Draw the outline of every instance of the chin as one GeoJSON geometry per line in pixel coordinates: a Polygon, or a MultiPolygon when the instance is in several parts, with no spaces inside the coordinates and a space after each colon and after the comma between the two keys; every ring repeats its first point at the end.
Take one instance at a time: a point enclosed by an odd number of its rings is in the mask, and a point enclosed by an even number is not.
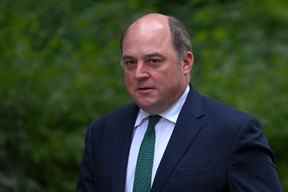
{"type": "Polygon", "coordinates": [[[138,100],[136,103],[137,103],[137,105],[145,111],[150,113],[155,110],[152,109],[154,109],[155,103],[151,102],[146,102],[148,101],[143,102],[142,100],[142,102],[138,100]]]}
{"type": "Polygon", "coordinates": [[[150,104],[144,103],[146,104],[141,103],[137,103],[138,106],[146,112],[153,114],[161,113],[163,112],[165,108],[162,105],[162,109],[161,106],[157,105],[157,103],[148,103],[150,104]]]}

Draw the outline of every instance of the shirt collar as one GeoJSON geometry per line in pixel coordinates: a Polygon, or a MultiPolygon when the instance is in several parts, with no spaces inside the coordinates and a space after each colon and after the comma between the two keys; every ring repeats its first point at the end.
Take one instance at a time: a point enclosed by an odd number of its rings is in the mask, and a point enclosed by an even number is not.
{"type": "MultiPolygon", "coordinates": [[[[188,95],[190,88],[188,84],[184,92],[178,100],[169,108],[165,111],[159,114],[162,118],[164,118],[173,123],[176,124],[176,122],[178,118],[180,112],[185,102],[188,95]]],[[[142,109],[140,107],[137,118],[136,117],[135,127],[137,127],[143,123],[143,122],[150,114],[146,112],[142,109]]]]}
{"type": "Polygon", "coordinates": [[[137,118],[135,123],[135,127],[137,127],[143,123],[143,122],[150,114],[146,112],[140,108],[140,110],[139,110],[137,118]]]}

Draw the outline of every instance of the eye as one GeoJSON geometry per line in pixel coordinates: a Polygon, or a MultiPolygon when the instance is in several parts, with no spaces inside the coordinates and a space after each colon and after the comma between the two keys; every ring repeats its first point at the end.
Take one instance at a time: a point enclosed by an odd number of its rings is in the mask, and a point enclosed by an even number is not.
{"type": "Polygon", "coordinates": [[[124,62],[124,65],[132,65],[136,64],[136,61],[134,60],[124,60],[123,64],[124,62]]]}
{"type": "Polygon", "coordinates": [[[124,59],[123,62],[122,61],[124,67],[129,70],[133,69],[137,64],[137,60],[133,59],[124,59]]]}
{"type": "Polygon", "coordinates": [[[153,66],[157,66],[161,64],[162,62],[164,60],[158,57],[150,57],[152,58],[148,58],[146,62],[150,65],[153,66]]]}
{"type": "Polygon", "coordinates": [[[151,64],[156,63],[154,64],[159,63],[162,61],[160,59],[156,58],[151,58],[149,61],[149,63],[153,63],[151,64]]]}

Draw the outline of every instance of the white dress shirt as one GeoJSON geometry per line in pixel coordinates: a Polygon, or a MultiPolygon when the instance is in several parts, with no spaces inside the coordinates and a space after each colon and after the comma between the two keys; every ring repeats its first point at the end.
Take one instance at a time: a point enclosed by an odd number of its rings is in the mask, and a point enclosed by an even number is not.
{"type": "MultiPolygon", "coordinates": [[[[157,124],[155,128],[155,132],[156,136],[155,141],[154,157],[153,164],[151,182],[151,186],[152,186],[156,173],[157,169],[159,165],[173,131],[178,117],[183,105],[186,100],[188,93],[190,89],[188,85],[182,95],[179,99],[178,99],[176,103],[167,110],[159,115],[162,117],[157,124]]],[[[126,188],[125,192],[133,192],[134,177],[138,155],[142,141],[144,137],[148,124],[148,117],[150,114],[140,109],[137,116],[134,127],[134,132],[129,154],[128,161],[126,177],[126,188]]]]}

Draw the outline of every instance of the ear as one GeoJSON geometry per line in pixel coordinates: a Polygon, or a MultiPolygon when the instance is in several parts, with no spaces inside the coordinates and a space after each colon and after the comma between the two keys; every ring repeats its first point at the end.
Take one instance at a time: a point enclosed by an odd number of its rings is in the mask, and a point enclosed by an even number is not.
{"type": "Polygon", "coordinates": [[[189,76],[192,70],[192,67],[194,63],[194,57],[192,52],[191,51],[187,51],[187,52],[184,56],[182,61],[183,63],[182,69],[184,74],[186,75],[188,74],[189,76]]]}

